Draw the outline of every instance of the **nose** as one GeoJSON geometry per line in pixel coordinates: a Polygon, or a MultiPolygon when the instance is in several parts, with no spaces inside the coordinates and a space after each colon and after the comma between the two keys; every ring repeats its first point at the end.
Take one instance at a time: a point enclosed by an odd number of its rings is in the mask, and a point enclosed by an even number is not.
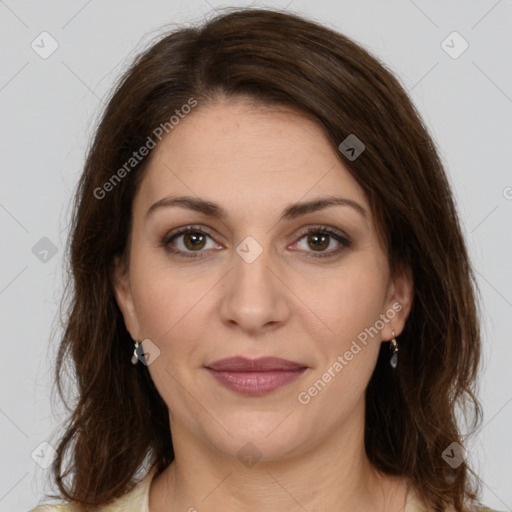
{"type": "Polygon", "coordinates": [[[222,321],[231,328],[237,328],[253,336],[265,332],[276,329],[285,324],[290,316],[290,290],[286,285],[283,278],[279,275],[278,262],[272,262],[269,249],[265,248],[261,254],[251,263],[238,254],[234,254],[234,268],[228,273],[224,288],[220,311],[222,321]]]}

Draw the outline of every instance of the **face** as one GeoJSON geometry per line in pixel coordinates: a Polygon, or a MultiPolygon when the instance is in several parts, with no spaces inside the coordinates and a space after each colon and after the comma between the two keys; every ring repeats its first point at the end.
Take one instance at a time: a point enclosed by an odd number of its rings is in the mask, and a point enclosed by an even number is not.
{"type": "Polygon", "coordinates": [[[400,334],[409,310],[412,283],[406,272],[391,275],[385,251],[380,242],[365,193],[348,172],[317,123],[293,111],[255,107],[243,100],[222,100],[189,114],[156,148],[134,200],[129,269],[117,262],[113,278],[116,297],[132,339],[142,341],[150,357],[148,370],[169,410],[173,439],[188,439],[233,456],[250,441],[264,460],[287,458],[362,429],[364,418],[364,392],[373,371],[381,342],[400,334]],[[264,360],[254,364],[254,360],[269,357],[288,361],[264,360]],[[218,361],[236,357],[246,358],[222,363],[218,361]],[[328,197],[340,201],[321,202],[328,197]]]}

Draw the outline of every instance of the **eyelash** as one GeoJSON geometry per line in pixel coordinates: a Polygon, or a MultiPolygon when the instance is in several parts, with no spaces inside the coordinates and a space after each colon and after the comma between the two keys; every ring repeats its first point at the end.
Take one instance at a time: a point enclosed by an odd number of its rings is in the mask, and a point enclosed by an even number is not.
{"type": "MultiPolygon", "coordinates": [[[[335,256],[345,249],[351,246],[351,241],[340,232],[324,227],[310,227],[301,232],[298,239],[299,241],[306,236],[313,234],[327,235],[333,238],[340,244],[340,248],[326,252],[322,252],[308,251],[307,257],[316,258],[327,258],[335,256]]],[[[212,238],[210,235],[198,226],[191,225],[186,226],[168,234],[162,239],[161,244],[166,250],[172,254],[178,255],[187,258],[203,258],[206,251],[185,251],[173,249],[169,245],[172,241],[182,235],[187,233],[202,234],[212,238]]]]}

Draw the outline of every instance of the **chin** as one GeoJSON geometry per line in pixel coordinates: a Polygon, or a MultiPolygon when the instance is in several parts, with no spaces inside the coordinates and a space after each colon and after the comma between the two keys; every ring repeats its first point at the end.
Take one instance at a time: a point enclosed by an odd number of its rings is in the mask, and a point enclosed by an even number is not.
{"type": "Polygon", "coordinates": [[[208,430],[209,443],[219,451],[229,456],[233,456],[244,462],[246,457],[253,461],[278,461],[292,456],[306,450],[314,439],[306,434],[308,430],[298,419],[298,414],[289,411],[285,413],[276,411],[266,412],[242,413],[238,411],[230,418],[216,416],[226,431],[219,427],[214,430],[208,430]]]}

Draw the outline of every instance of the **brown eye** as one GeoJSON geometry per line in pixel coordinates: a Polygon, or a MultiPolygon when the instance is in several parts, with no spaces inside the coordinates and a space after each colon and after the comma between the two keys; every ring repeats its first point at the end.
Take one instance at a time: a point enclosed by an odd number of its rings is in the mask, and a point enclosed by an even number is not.
{"type": "Polygon", "coordinates": [[[305,252],[307,257],[320,258],[326,258],[336,256],[345,249],[351,246],[351,242],[345,234],[325,227],[309,228],[302,233],[297,243],[298,248],[305,252]],[[332,244],[332,248],[328,249],[332,244]],[[300,247],[302,242],[303,247],[300,247]]]}
{"type": "Polygon", "coordinates": [[[330,240],[329,239],[330,237],[323,234],[314,234],[307,237],[307,242],[312,249],[316,251],[318,250],[321,251],[325,250],[329,245],[330,240]]]}
{"type": "Polygon", "coordinates": [[[191,232],[182,234],[185,247],[193,251],[198,249],[202,249],[204,247],[206,240],[205,234],[198,232],[191,232]]]}
{"type": "Polygon", "coordinates": [[[191,258],[195,258],[207,256],[209,252],[208,249],[221,249],[222,247],[213,240],[212,236],[195,226],[186,226],[168,234],[162,239],[161,244],[167,252],[177,256],[181,256],[191,258]]]}

